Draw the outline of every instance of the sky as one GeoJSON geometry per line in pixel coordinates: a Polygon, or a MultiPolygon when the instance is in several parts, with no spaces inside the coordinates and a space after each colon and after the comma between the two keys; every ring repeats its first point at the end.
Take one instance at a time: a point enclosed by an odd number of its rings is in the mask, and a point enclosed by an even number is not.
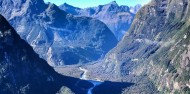
{"type": "Polygon", "coordinates": [[[76,7],[82,8],[93,7],[95,6],[107,4],[113,1],[114,1],[118,2],[116,3],[120,5],[135,6],[136,4],[140,4],[142,5],[146,4],[152,0],[43,0],[46,2],[50,2],[55,4],[59,6],[60,5],[64,3],[66,3],[76,7]]]}

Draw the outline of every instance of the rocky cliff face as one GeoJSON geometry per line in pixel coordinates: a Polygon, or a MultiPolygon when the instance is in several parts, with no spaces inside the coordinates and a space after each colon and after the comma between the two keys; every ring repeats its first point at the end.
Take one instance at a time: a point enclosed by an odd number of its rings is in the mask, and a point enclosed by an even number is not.
{"type": "MultiPolygon", "coordinates": [[[[190,24],[189,20],[190,16],[190,0],[152,0],[152,2],[140,9],[135,18],[131,27],[122,40],[114,49],[107,54],[105,59],[101,62],[105,62],[103,64],[99,65],[94,69],[99,68],[97,71],[93,70],[93,73],[99,74],[114,74],[112,78],[124,78],[129,79],[125,77],[131,77],[131,78],[140,76],[148,78],[156,87],[161,93],[190,94],[190,75],[189,48],[190,42],[189,40],[190,36],[189,34],[190,24]],[[129,75],[133,75],[132,77],[129,75]]],[[[107,78],[103,75],[99,75],[101,78],[107,78]]]]}
{"type": "Polygon", "coordinates": [[[0,13],[8,19],[12,26],[16,29],[23,39],[27,41],[41,57],[48,61],[49,64],[53,66],[62,65],[66,65],[79,64],[86,63],[91,61],[96,60],[103,56],[111,49],[117,44],[117,40],[110,30],[108,29],[106,25],[99,21],[91,18],[85,17],[74,17],[59,9],[56,5],[50,4],[46,4],[41,0],[0,0],[0,13]]]}
{"type": "Polygon", "coordinates": [[[80,8],[74,7],[65,3],[66,4],[61,5],[60,8],[61,9],[71,14],[78,16],[85,16],[94,18],[98,19],[106,24],[109,28],[114,34],[117,38],[118,40],[122,40],[121,39],[125,33],[130,27],[134,18],[135,14],[141,6],[139,4],[138,6],[129,8],[128,6],[120,6],[114,1],[110,3],[105,5],[99,5],[98,7],[94,7],[82,9],[80,8]]]}
{"type": "Polygon", "coordinates": [[[32,47],[23,40],[20,37],[16,32],[9,24],[4,17],[0,15],[0,89],[1,87],[0,92],[2,94],[52,94],[64,92],[69,93],[68,91],[71,90],[75,93],[78,94],[84,94],[87,92],[88,86],[88,84],[90,89],[91,84],[85,81],[81,81],[78,79],[73,78],[60,75],[53,70],[53,68],[48,65],[46,61],[42,59],[33,51],[32,47]],[[63,88],[67,88],[67,90],[67,91],[65,91],[66,89],[63,88]],[[81,84],[76,84],[79,83],[81,84]]]}

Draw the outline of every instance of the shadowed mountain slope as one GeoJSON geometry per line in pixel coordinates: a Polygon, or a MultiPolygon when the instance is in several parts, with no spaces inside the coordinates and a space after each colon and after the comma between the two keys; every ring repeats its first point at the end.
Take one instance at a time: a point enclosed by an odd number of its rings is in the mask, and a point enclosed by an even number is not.
{"type": "MultiPolygon", "coordinates": [[[[53,94],[58,93],[58,91],[62,88],[68,88],[76,94],[84,94],[86,93],[88,88],[89,88],[93,85],[92,84],[86,81],[82,81],[79,79],[74,78],[65,76],[63,76],[55,72],[53,68],[48,65],[46,61],[42,59],[33,51],[32,47],[23,40],[20,37],[16,32],[9,24],[4,17],[0,15],[0,94],[53,94]],[[79,83],[80,81],[80,84],[76,84],[79,83]]],[[[70,93],[66,91],[65,91],[66,93],[70,93]]],[[[64,91],[65,89],[60,90],[64,91]]]]}

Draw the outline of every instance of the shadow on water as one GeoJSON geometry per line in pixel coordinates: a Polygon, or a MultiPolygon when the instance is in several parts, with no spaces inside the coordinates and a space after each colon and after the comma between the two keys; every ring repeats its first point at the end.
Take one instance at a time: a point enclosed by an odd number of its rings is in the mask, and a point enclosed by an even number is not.
{"type": "Polygon", "coordinates": [[[92,83],[85,80],[79,80],[76,84],[76,86],[82,89],[88,90],[89,88],[93,87],[93,84],[92,83]]]}
{"type": "Polygon", "coordinates": [[[100,85],[97,86],[92,90],[93,94],[121,94],[122,93],[122,89],[129,87],[133,85],[134,85],[134,83],[122,82],[116,82],[106,81],[104,82],[100,85]]]}
{"type": "Polygon", "coordinates": [[[71,92],[72,91],[76,94],[87,94],[89,88],[93,87],[93,84],[92,83],[85,80],[83,80],[76,78],[70,77],[66,77],[68,78],[63,80],[65,81],[63,82],[65,86],[67,86],[70,90],[71,88],[71,92]]]}

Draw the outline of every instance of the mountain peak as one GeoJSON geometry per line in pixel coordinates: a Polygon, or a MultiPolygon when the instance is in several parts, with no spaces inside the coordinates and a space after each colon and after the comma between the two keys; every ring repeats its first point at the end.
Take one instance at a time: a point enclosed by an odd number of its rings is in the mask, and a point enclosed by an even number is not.
{"type": "Polygon", "coordinates": [[[114,8],[118,8],[119,6],[116,1],[113,1],[107,4],[103,5],[104,7],[114,9],[114,8]]]}
{"type": "Polygon", "coordinates": [[[60,8],[68,13],[78,16],[85,16],[94,18],[98,19],[103,22],[105,23],[118,39],[119,41],[123,36],[125,31],[127,31],[131,24],[133,20],[134,16],[136,12],[131,14],[129,6],[125,5],[118,5],[116,1],[113,1],[108,3],[107,4],[95,6],[96,7],[92,7],[81,9],[72,8],[65,6],[60,7],[60,8]],[[114,20],[114,22],[110,21],[113,20],[114,20]],[[121,20],[122,19],[124,20],[121,20]]]}
{"type": "Polygon", "coordinates": [[[134,14],[136,14],[138,11],[138,9],[139,11],[142,6],[141,4],[138,4],[132,7],[130,7],[130,12],[134,14]]]}
{"type": "Polygon", "coordinates": [[[65,3],[61,5],[68,6],[72,6],[70,5],[65,2],[65,3]]]}
{"type": "Polygon", "coordinates": [[[79,9],[81,8],[75,7],[73,6],[65,2],[65,3],[59,6],[60,7],[62,8],[65,7],[72,9],[70,8],[74,9],[73,8],[79,9]]]}
{"type": "Polygon", "coordinates": [[[111,5],[118,6],[118,5],[116,1],[113,1],[107,4],[105,5],[111,5]]]}
{"type": "Polygon", "coordinates": [[[108,4],[116,4],[117,6],[117,2],[115,1],[113,1],[108,4]]]}

